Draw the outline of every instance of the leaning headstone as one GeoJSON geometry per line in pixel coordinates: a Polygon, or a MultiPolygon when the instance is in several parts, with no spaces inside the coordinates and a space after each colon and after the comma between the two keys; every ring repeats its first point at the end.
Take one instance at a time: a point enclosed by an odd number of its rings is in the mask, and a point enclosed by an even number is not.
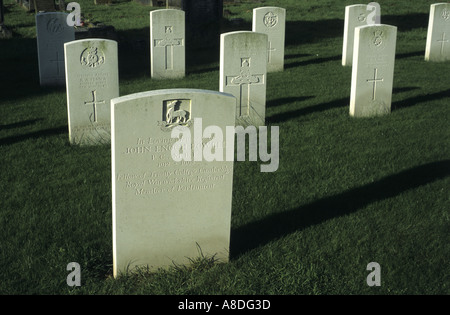
{"type": "Polygon", "coordinates": [[[268,45],[267,72],[283,71],[284,67],[285,36],[285,21],[286,11],[284,8],[274,7],[262,7],[253,9],[253,24],[252,31],[267,34],[268,36],[268,45]]]}
{"type": "Polygon", "coordinates": [[[65,86],[64,56],[64,43],[74,40],[75,36],[74,28],[67,25],[67,19],[68,13],[58,12],[50,12],[46,13],[36,13],[37,44],[40,85],[43,86],[65,86]]]}
{"type": "Polygon", "coordinates": [[[396,44],[397,28],[394,26],[382,25],[372,25],[357,27],[355,30],[355,38],[353,58],[350,105],[350,115],[357,117],[370,117],[390,113],[391,106],[396,44]]]}
{"type": "Polygon", "coordinates": [[[119,97],[118,61],[117,42],[111,40],[101,39],[87,39],[73,41],[65,44],[64,48],[66,67],[66,87],[68,116],[69,138],[71,144],[82,145],[88,145],[105,144],[110,143],[111,135],[111,122],[110,99],[119,97]]]}
{"type": "Polygon", "coordinates": [[[450,3],[437,3],[430,6],[430,12],[426,45],[425,58],[426,61],[433,61],[438,62],[450,60],[450,3]]]}
{"type": "Polygon", "coordinates": [[[220,61],[220,83],[219,90],[233,95],[237,98],[236,121],[236,125],[246,126],[250,125],[259,126],[263,126],[265,122],[267,62],[267,56],[268,38],[266,34],[258,33],[247,31],[232,32],[221,34],[220,61]]]}
{"type": "Polygon", "coordinates": [[[219,43],[221,21],[223,16],[223,0],[204,0],[200,1],[194,0],[179,0],[174,2],[181,3],[181,8],[186,12],[186,39],[190,47],[201,49],[205,48],[218,47],[219,43]]]}
{"type": "Polygon", "coordinates": [[[56,8],[55,1],[53,0],[33,0],[35,13],[36,12],[54,12],[58,11],[57,6],[56,8]]]}
{"type": "Polygon", "coordinates": [[[226,126],[234,126],[236,99],[231,95],[212,91],[188,89],[174,89],[170,90],[159,90],[134,94],[111,100],[112,122],[112,185],[113,241],[113,271],[114,277],[137,266],[148,266],[150,270],[176,265],[188,264],[189,260],[201,256],[214,257],[223,262],[228,261],[229,253],[233,172],[233,159],[224,158],[220,160],[221,153],[226,153],[220,147],[230,146],[234,153],[234,133],[231,142],[226,136],[220,137],[217,133],[217,127],[225,135],[226,126]],[[176,137],[172,138],[172,131],[177,127],[184,129],[182,137],[183,143],[179,150],[173,148],[176,142],[181,141],[176,137]],[[214,150],[209,144],[214,133],[216,159],[210,162],[206,160],[205,150],[214,150]],[[205,128],[215,129],[211,135],[205,128]],[[191,161],[186,161],[188,153],[191,157],[191,161]],[[185,160],[177,161],[182,154],[185,160]]]}
{"type": "Polygon", "coordinates": [[[151,77],[157,79],[168,79],[181,78],[185,76],[185,14],[182,10],[172,9],[162,9],[150,12],[150,46],[151,68],[151,77]]]}

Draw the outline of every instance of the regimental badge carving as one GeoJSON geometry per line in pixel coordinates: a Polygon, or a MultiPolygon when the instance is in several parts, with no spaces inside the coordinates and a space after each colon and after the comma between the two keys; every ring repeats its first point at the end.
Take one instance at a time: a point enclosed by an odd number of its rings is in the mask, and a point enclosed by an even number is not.
{"type": "Polygon", "coordinates": [[[62,32],[64,27],[57,18],[50,18],[48,22],[47,23],[47,31],[52,34],[54,35],[58,34],[62,32]]]}
{"type": "Polygon", "coordinates": [[[80,61],[83,66],[86,66],[91,68],[95,68],[105,63],[105,56],[102,50],[99,49],[95,47],[89,47],[84,50],[83,51],[80,57],[80,61]]]}
{"type": "Polygon", "coordinates": [[[375,31],[372,38],[370,41],[371,46],[378,50],[383,50],[386,46],[385,39],[385,35],[383,31],[379,30],[375,31]]]}
{"type": "Polygon", "coordinates": [[[366,15],[365,13],[361,13],[358,17],[358,21],[361,22],[365,22],[366,20],[366,15]]]}
{"type": "Polygon", "coordinates": [[[450,19],[450,10],[444,8],[444,9],[441,16],[445,21],[449,21],[450,19]]]}
{"type": "Polygon", "coordinates": [[[174,126],[185,126],[189,127],[192,123],[191,106],[191,100],[185,99],[177,99],[175,100],[169,100],[163,101],[162,120],[160,124],[162,130],[167,131],[171,130],[174,126]]]}
{"type": "Polygon", "coordinates": [[[165,26],[165,33],[171,34],[172,32],[173,34],[173,26],[165,26]]]}
{"type": "Polygon", "coordinates": [[[269,12],[264,16],[263,21],[266,27],[271,28],[277,25],[278,21],[278,16],[272,12],[269,12]]]}

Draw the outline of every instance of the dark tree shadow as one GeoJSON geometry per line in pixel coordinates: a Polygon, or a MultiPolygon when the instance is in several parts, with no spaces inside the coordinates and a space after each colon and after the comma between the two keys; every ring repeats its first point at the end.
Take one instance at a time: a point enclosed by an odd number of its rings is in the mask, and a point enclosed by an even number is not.
{"type": "Polygon", "coordinates": [[[286,211],[268,216],[262,219],[231,230],[231,257],[233,258],[253,249],[290,234],[337,217],[350,214],[372,203],[396,196],[407,190],[415,189],[419,187],[450,176],[450,160],[444,160],[418,166],[386,177],[373,183],[369,184],[332,196],[286,211]]]}
{"type": "Polygon", "coordinates": [[[68,127],[66,126],[60,126],[62,127],[52,128],[46,129],[28,133],[27,134],[17,135],[7,137],[0,139],[0,146],[5,145],[9,145],[24,141],[31,139],[36,139],[44,137],[59,135],[61,134],[68,133],[68,127]]]}

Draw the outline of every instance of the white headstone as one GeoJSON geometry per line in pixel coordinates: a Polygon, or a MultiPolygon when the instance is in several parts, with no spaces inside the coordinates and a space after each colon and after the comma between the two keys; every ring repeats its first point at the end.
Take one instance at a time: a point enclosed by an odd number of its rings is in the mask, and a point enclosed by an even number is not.
{"type": "Polygon", "coordinates": [[[425,58],[426,61],[434,61],[438,62],[450,60],[450,3],[437,3],[430,6],[430,12],[426,45],[425,58]]]}
{"type": "Polygon", "coordinates": [[[248,126],[246,125],[263,126],[265,122],[266,92],[267,62],[267,56],[268,38],[266,34],[246,31],[239,31],[221,34],[220,61],[220,83],[219,90],[233,95],[237,98],[236,121],[236,125],[248,126]]]}
{"type": "Polygon", "coordinates": [[[36,20],[37,42],[38,59],[40,83],[41,86],[65,86],[64,56],[64,43],[75,40],[75,32],[73,27],[68,26],[67,21],[68,13],[58,12],[47,12],[45,13],[37,13],[35,18],[36,20]]]}
{"type": "Polygon", "coordinates": [[[375,24],[380,24],[380,16],[379,7],[378,3],[371,2],[369,5],[363,4],[359,4],[349,5],[345,7],[345,13],[344,28],[343,41],[342,64],[344,66],[351,66],[353,58],[354,31],[356,27],[361,26],[375,24]]]}
{"type": "MultiPolygon", "coordinates": [[[[147,266],[152,270],[178,264],[188,264],[189,260],[199,257],[199,250],[207,257],[213,256],[223,262],[228,261],[229,253],[233,172],[233,159],[227,159],[223,148],[224,158],[208,162],[204,156],[211,140],[206,129],[220,128],[225,136],[227,126],[234,126],[236,99],[231,95],[212,91],[189,89],[173,89],[138,93],[111,100],[112,120],[112,193],[113,217],[113,271],[115,278],[119,273],[135,266],[147,266]],[[185,141],[192,140],[192,144],[186,142],[181,153],[177,157],[183,154],[191,154],[191,162],[184,161],[176,162],[172,156],[172,146],[180,140],[170,133],[178,126],[190,133],[190,140],[185,133],[181,138],[185,141]]],[[[213,139],[224,146],[231,145],[234,153],[234,133],[230,144],[227,137],[215,134],[213,139]]],[[[220,149],[214,152],[221,156],[220,149]]]]}
{"type": "Polygon", "coordinates": [[[267,72],[283,71],[284,67],[285,34],[285,29],[286,11],[284,8],[276,7],[261,7],[253,9],[253,26],[252,28],[253,32],[263,33],[268,35],[268,43],[267,72]]]}
{"type": "Polygon", "coordinates": [[[151,67],[151,77],[155,79],[168,79],[181,78],[185,76],[185,15],[184,11],[175,9],[162,9],[150,12],[150,45],[151,67]]]}
{"type": "Polygon", "coordinates": [[[111,121],[110,100],[119,96],[118,59],[117,42],[111,40],[101,39],[84,39],[74,41],[64,44],[64,49],[66,76],[66,87],[68,115],[69,139],[71,144],[84,145],[92,145],[110,143],[111,133],[111,121]]]}
{"type": "Polygon", "coordinates": [[[368,117],[390,113],[391,105],[395,56],[397,30],[396,26],[382,25],[372,25],[357,27],[355,30],[355,37],[353,58],[350,105],[350,115],[357,117],[368,117]]]}

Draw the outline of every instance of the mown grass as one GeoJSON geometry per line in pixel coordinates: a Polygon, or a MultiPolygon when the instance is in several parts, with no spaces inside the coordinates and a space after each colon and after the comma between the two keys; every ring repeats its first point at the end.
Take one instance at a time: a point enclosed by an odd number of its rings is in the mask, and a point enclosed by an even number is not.
{"type": "MultiPolygon", "coordinates": [[[[106,146],[82,148],[68,145],[66,98],[64,89],[44,89],[39,87],[34,23],[34,16],[7,0],[5,22],[13,30],[14,38],[0,41],[1,89],[0,114],[0,293],[5,294],[448,294],[450,282],[449,148],[450,63],[428,63],[423,60],[430,1],[380,1],[383,23],[397,25],[398,32],[392,112],[389,116],[366,119],[354,119],[348,116],[351,70],[340,65],[341,56],[344,6],[357,2],[339,1],[243,1],[225,6],[230,18],[243,18],[243,24],[223,23],[224,30],[251,29],[251,9],[263,5],[275,5],[287,8],[286,63],[285,72],[268,74],[266,125],[280,126],[280,168],[274,173],[260,173],[259,162],[236,162],[234,176],[230,262],[226,264],[215,263],[214,257],[192,257],[193,265],[189,267],[178,266],[151,274],[143,268],[136,273],[112,279],[112,260],[110,147],[106,146]],[[82,286],[73,288],[66,285],[67,264],[73,260],[81,265],[82,286]],[[381,265],[381,287],[368,287],[366,265],[373,260],[381,265]]],[[[163,88],[185,88],[218,89],[218,49],[189,51],[186,79],[171,81],[155,81],[150,79],[148,50],[136,44],[148,41],[148,9],[137,3],[124,1],[107,6],[95,6],[92,1],[80,0],[82,12],[91,19],[115,26],[119,37],[120,79],[120,95],[163,88]]]]}

